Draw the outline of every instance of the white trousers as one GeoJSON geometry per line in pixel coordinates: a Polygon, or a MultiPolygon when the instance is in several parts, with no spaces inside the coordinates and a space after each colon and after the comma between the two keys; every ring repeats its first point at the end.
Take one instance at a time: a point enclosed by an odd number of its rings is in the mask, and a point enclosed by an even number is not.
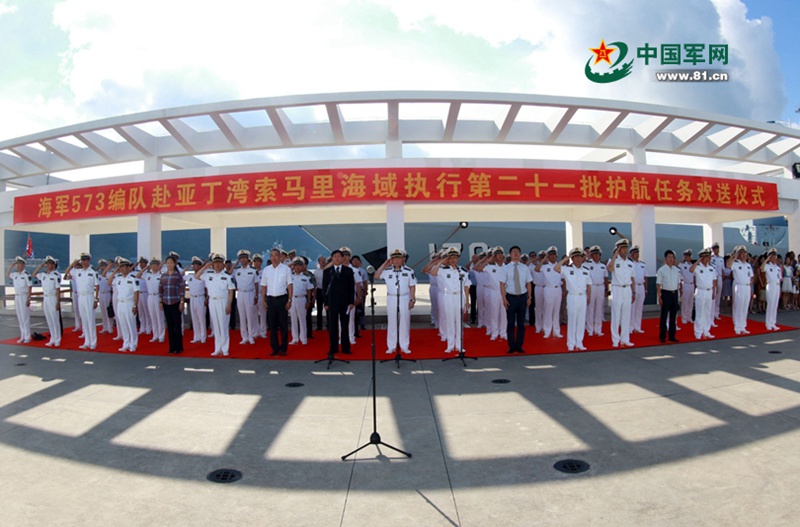
{"type": "Polygon", "coordinates": [[[535,310],[534,308],[535,320],[535,327],[536,333],[541,333],[543,330],[544,297],[544,291],[545,287],[541,285],[536,285],[534,288],[535,310]]]}
{"type": "Polygon", "coordinates": [[[292,304],[289,313],[290,318],[291,336],[292,341],[299,341],[303,344],[307,344],[307,322],[306,317],[307,313],[306,302],[306,296],[297,297],[297,296],[292,299],[292,304]]]}
{"type": "Polygon", "coordinates": [[[721,293],[723,285],[722,275],[719,275],[717,279],[717,293],[716,298],[712,299],[713,313],[713,319],[720,319],[720,304],[722,295],[721,293]]]}
{"type": "Polygon", "coordinates": [[[586,308],[586,330],[590,335],[602,333],[602,325],[604,318],[605,288],[605,284],[596,285],[591,283],[591,295],[590,302],[586,308]]]}
{"type": "Polygon", "coordinates": [[[20,338],[26,341],[31,341],[30,314],[30,309],[27,305],[28,299],[28,294],[22,295],[15,295],[15,309],[18,320],[20,332],[20,338]]]}
{"type": "Polygon", "coordinates": [[[138,335],[136,325],[136,319],[133,313],[134,304],[132,299],[118,302],[115,313],[118,326],[122,335],[123,347],[131,351],[135,351],[138,344],[138,335]]]}
{"type": "Polygon", "coordinates": [[[733,319],[735,332],[740,333],[746,330],[747,321],[747,317],[751,292],[751,288],[750,284],[734,284],[733,307],[733,319]]]}
{"type": "Polygon", "coordinates": [[[94,349],[97,344],[97,338],[95,318],[94,299],[94,294],[87,294],[85,295],[80,295],[79,307],[83,333],[84,335],[84,345],[94,349]]]}
{"type": "Polygon", "coordinates": [[[560,324],[560,312],[562,296],[562,291],[561,287],[545,286],[543,297],[544,308],[542,316],[542,320],[544,337],[547,338],[552,334],[557,337],[561,337],[560,324]]]}
{"type": "Polygon", "coordinates": [[[410,317],[409,302],[410,296],[408,294],[399,296],[394,295],[387,295],[387,351],[395,351],[397,346],[401,351],[408,352],[410,344],[410,317]],[[398,298],[399,300],[399,336],[398,333],[398,298]]]}
{"type": "Polygon", "coordinates": [[[488,329],[486,307],[486,303],[485,301],[487,289],[483,284],[476,286],[476,298],[478,314],[477,318],[478,326],[479,327],[487,328],[487,332],[488,334],[488,329]]]}
{"type": "Polygon", "coordinates": [[[777,324],[776,324],[778,305],[781,292],[781,285],[779,281],[778,283],[768,283],[766,286],[766,291],[767,303],[765,321],[765,325],[767,329],[777,329],[777,324]]]}
{"type": "Polygon", "coordinates": [[[192,296],[190,299],[190,313],[192,322],[193,334],[193,340],[204,343],[206,342],[207,335],[207,331],[205,313],[205,303],[204,296],[192,296]]]}
{"type": "Polygon", "coordinates": [[[215,353],[218,352],[227,355],[229,350],[229,331],[230,315],[226,313],[227,297],[223,297],[217,299],[209,298],[209,315],[214,336],[215,348],[215,353]]]}
{"type": "Polygon", "coordinates": [[[267,334],[267,311],[266,306],[263,295],[259,294],[258,297],[258,304],[256,310],[258,321],[258,335],[262,338],[266,338],[267,334]]]}
{"type": "Polygon", "coordinates": [[[159,307],[160,299],[158,295],[154,294],[152,295],[148,295],[148,306],[152,328],[153,339],[160,341],[164,341],[165,333],[165,321],[163,313],[159,307]]]}
{"type": "Polygon", "coordinates": [[[704,335],[710,334],[710,330],[713,317],[713,309],[712,290],[695,289],[694,298],[695,317],[694,326],[695,339],[699,339],[704,335]]]}
{"type": "Polygon", "coordinates": [[[617,346],[621,343],[625,344],[630,342],[630,328],[632,296],[632,292],[631,287],[612,286],[611,317],[611,330],[612,344],[617,346]]]}
{"type": "Polygon", "coordinates": [[[431,307],[431,311],[430,314],[431,318],[431,322],[435,327],[439,328],[439,297],[438,293],[439,289],[437,286],[430,286],[429,291],[431,307]]]}
{"type": "Polygon", "coordinates": [[[567,347],[571,350],[575,348],[583,347],[583,340],[586,320],[587,298],[585,295],[567,294],[567,311],[568,315],[567,332],[567,347]]]}
{"type": "Polygon", "coordinates": [[[80,313],[80,295],[76,292],[72,291],[72,304],[74,320],[74,330],[82,328],[80,313]]]}
{"type": "Polygon", "coordinates": [[[113,326],[111,318],[108,314],[108,307],[111,301],[112,296],[110,291],[102,293],[99,293],[99,304],[101,315],[103,331],[109,333],[113,332],[113,326]]]}
{"type": "Polygon", "coordinates": [[[499,289],[493,289],[488,287],[484,287],[484,303],[486,314],[484,320],[486,324],[486,334],[495,339],[506,332],[507,327],[501,325],[501,312],[505,311],[502,302],[499,289]]]}
{"type": "Polygon", "coordinates": [[[251,339],[255,339],[259,334],[256,305],[254,304],[255,300],[254,291],[239,291],[237,294],[237,305],[240,321],[240,327],[241,337],[243,341],[247,341],[251,339]]]}
{"type": "Polygon", "coordinates": [[[447,344],[447,350],[460,352],[462,348],[461,334],[462,332],[462,321],[464,301],[458,293],[448,293],[443,295],[442,301],[440,305],[442,312],[441,322],[447,344]]]}
{"type": "Polygon", "coordinates": [[[694,286],[692,283],[686,284],[685,282],[682,286],[681,295],[681,319],[682,323],[686,324],[690,323],[691,319],[693,304],[694,286]]]}
{"type": "Polygon", "coordinates": [[[631,331],[636,330],[642,331],[641,330],[643,310],[643,306],[645,299],[645,289],[644,284],[638,285],[637,283],[636,288],[636,298],[631,307],[631,322],[630,327],[631,331]]]}
{"type": "MultiPolygon", "coordinates": [[[[149,297],[152,296],[148,293],[143,294],[140,292],[137,308],[140,324],[139,329],[139,333],[143,333],[150,334],[152,331],[152,323],[149,308],[149,297]]],[[[152,295],[158,297],[158,294],[152,295]]]]}
{"type": "Polygon", "coordinates": [[[57,346],[60,345],[61,339],[61,329],[57,307],[56,298],[55,294],[51,296],[45,295],[43,299],[43,308],[50,335],[49,343],[53,344],[57,346]]]}

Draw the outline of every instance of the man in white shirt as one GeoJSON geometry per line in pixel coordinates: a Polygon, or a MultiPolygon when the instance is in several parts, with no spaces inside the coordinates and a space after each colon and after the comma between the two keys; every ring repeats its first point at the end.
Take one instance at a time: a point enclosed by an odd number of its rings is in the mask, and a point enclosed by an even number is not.
{"type": "Polygon", "coordinates": [[[746,329],[747,321],[747,317],[750,301],[752,294],[752,285],[754,282],[754,275],[752,267],[747,261],[747,252],[745,247],[740,245],[735,248],[728,261],[727,267],[732,270],[733,286],[733,313],[734,331],[738,335],[751,333],[746,329]]]}
{"type": "Polygon", "coordinates": [[[65,272],[65,279],[74,279],[75,287],[75,292],[79,298],[79,306],[84,339],[84,344],[79,348],[95,350],[97,346],[97,339],[95,313],[98,304],[99,288],[99,278],[95,270],[91,268],[91,254],[81,252],[80,259],[72,262],[65,272]]]}
{"type": "Polygon", "coordinates": [[[612,346],[618,348],[620,344],[631,348],[633,344],[630,340],[630,324],[632,303],[636,297],[634,276],[635,270],[633,262],[627,258],[629,241],[623,238],[615,243],[615,250],[608,262],[607,269],[611,275],[611,289],[612,293],[611,304],[611,326],[612,346]]]}
{"type": "Polygon", "coordinates": [[[587,317],[586,324],[586,329],[589,336],[596,335],[603,336],[602,327],[604,316],[605,300],[609,282],[608,277],[608,272],[605,264],[601,262],[602,250],[597,244],[589,249],[590,260],[582,265],[589,271],[591,279],[591,290],[590,301],[587,306],[586,313],[587,317]]]}
{"type": "Polygon", "coordinates": [[[661,313],[659,327],[659,339],[663,344],[665,341],[669,332],[669,342],[678,342],[675,336],[678,304],[678,290],[681,278],[681,272],[675,265],[675,253],[669,249],[665,253],[665,263],[657,272],[656,280],[657,292],[657,299],[658,303],[661,307],[661,313]]]}
{"type": "Polygon", "coordinates": [[[292,304],[292,297],[293,293],[290,267],[281,263],[281,251],[274,247],[270,252],[270,264],[262,271],[261,293],[265,298],[270,336],[271,356],[285,356],[287,352],[289,324],[288,314],[292,304]]]}
{"type": "Polygon", "coordinates": [[[292,340],[288,343],[291,345],[299,342],[303,345],[307,345],[307,324],[306,313],[310,306],[311,295],[314,288],[311,280],[304,272],[304,260],[300,257],[296,257],[292,264],[293,273],[291,278],[293,294],[290,312],[292,340]]]}
{"type": "Polygon", "coordinates": [[[7,272],[7,277],[11,279],[15,293],[15,309],[18,321],[20,332],[20,337],[17,343],[29,343],[31,339],[30,314],[30,302],[32,283],[31,277],[25,269],[26,260],[20,256],[17,256],[7,272]]]}
{"type": "Polygon", "coordinates": [[[720,293],[717,289],[717,276],[716,271],[710,263],[711,257],[711,248],[706,248],[699,252],[699,258],[692,267],[691,270],[694,276],[695,289],[694,298],[695,310],[694,331],[695,337],[698,341],[702,338],[715,338],[710,333],[710,329],[712,325],[713,313],[713,299],[720,293]]]}
{"type": "Polygon", "coordinates": [[[45,346],[59,347],[61,340],[61,327],[59,318],[60,306],[60,294],[61,276],[56,270],[56,260],[51,256],[47,256],[42,264],[33,273],[41,284],[43,296],[43,308],[50,333],[50,339],[45,346]],[[47,271],[39,272],[44,265],[47,271]]]}
{"type": "Polygon", "coordinates": [[[546,259],[543,259],[537,264],[536,271],[542,273],[544,286],[543,302],[544,306],[542,318],[544,338],[549,338],[551,334],[558,339],[562,337],[560,329],[560,311],[562,296],[562,278],[560,274],[554,270],[557,260],[557,249],[554,245],[547,249],[546,259]]]}
{"type": "Polygon", "coordinates": [[[691,249],[686,249],[683,253],[683,261],[677,266],[679,270],[681,278],[681,287],[680,291],[681,299],[681,320],[683,324],[688,324],[691,320],[694,301],[694,276],[691,271],[692,265],[692,253],[691,249]]]}
{"type": "Polygon", "coordinates": [[[237,254],[237,258],[240,266],[234,270],[233,274],[234,282],[237,288],[237,302],[240,324],[241,340],[240,344],[255,344],[254,339],[258,335],[257,312],[258,297],[256,293],[256,277],[257,273],[250,263],[250,251],[242,249],[237,254]]]}
{"type": "Polygon", "coordinates": [[[524,353],[523,347],[525,335],[525,315],[528,307],[532,301],[532,279],[529,269],[520,261],[521,249],[517,246],[511,246],[509,253],[512,261],[501,268],[503,271],[500,276],[501,299],[507,312],[507,322],[506,335],[509,348],[507,353],[524,353]]]}
{"type": "Polygon", "coordinates": [[[567,350],[572,351],[576,350],[585,351],[583,344],[586,316],[585,311],[592,293],[590,272],[582,266],[584,259],[584,254],[580,248],[575,248],[555,266],[554,271],[560,274],[565,282],[567,293],[567,310],[568,314],[567,335],[567,350]],[[573,266],[564,265],[572,258],[573,266]]]}
{"type": "Polygon", "coordinates": [[[639,247],[635,245],[629,250],[630,258],[634,264],[635,301],[631,305],[631,332],[640,333],[644,333],[641,327],[645,294],[646,266],[645,262],[639,260],[639,247]]]}
{"type": "Polygon", "coordinates": [[[779,264],[780,259],[775,248],[771,248],[767,254],[767,259],[762,263],[761,270],[765,273],[766,279],[766,295],[767,301],[765,317],[765,325],[767,330],[778,330],[779,328],[776,323],[778,306],[780,295],[782,275],[782,270],[779,264]]]}

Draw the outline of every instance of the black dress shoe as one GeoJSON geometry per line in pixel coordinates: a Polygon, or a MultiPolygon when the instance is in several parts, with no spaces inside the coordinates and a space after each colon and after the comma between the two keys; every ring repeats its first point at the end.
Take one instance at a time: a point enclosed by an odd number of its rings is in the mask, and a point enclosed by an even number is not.
{"type": "Polygon", "coordinates": [[[681,342],[679,340],[674,338],[670,338],[669,341],[673,343],[677,343],[681,342]]]}
{"type": "Polygon", "coordinates": [[[517,353],[523,354],[526,352],[521,348],[516,349],[517,353]]]}
{"type": "Polygon", "coordinates": [[[270,356],[278,356],[280,352],[276,350],[277,351],[272,351],[270,354],[270,356]]]}
{"type": "Polygon", "coordinates": [[[344,351],[341,353],[349,355],[351,354],[351,351],[344,351]]]}
{"type": "Polygon", "coordinates": [[[515,349],[509,348],[507,352],[508,354],[512,354],[517,352],[517,350],[515,349]]]}
{"type": "Polygon", "coordinates": [[[661,338],[659,339],[661,343],[665,343],[666,340],[663,338],[661,338]]]}

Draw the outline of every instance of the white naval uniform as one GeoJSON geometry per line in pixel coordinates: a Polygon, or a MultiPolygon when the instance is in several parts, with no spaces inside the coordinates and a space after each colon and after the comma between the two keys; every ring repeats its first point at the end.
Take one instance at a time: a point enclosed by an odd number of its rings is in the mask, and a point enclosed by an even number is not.
{"type": "Polygon", "coordinates": [[[481,288],[484,295],[484,305],[486,313],[484,320],[486,327],[486,334],[491,337],[491,340],[495,340],[500,337],[505,337],[507,332],[507,322],[502,315],[505,311],[502,300],[500,288],[501,275],[503,274],[503,266],[493,262],[485,266],[481,272],[483,284],[481,288]]]}
{"type": "Polygon", "coordinates": [[[691,272],[692,263],[684,260],[677,265],[680,273],[681,281],[681,319],[682,323],[686,324],[690,323],[691,319],[693,305],[694,285],[694,276],[691,272]]]}
{"type": "MultiPolygon", "coordinates": [[[[118,297],[116,291],[116,287],[112,278],[109,286],[111,290],[111,303],[113,306],[113,310],[116,316],[118,297]]],[[[122,340],[122,332],[119,324],[116,324],[116,335],[113,340],[122,340]]],[[[106,281],[108,284],[108,279],[104,276],[100,275],[98,280],[101,282],[106,281]]],[[[112,273],[113,278],[114,278],[122,273],[116,272],[112,273]]]]}
{"type": "Polygon", "coordinates": [[[781,290],[782,271],[779,265],[767,262],[765,266],[766,284],[766,294],[767,302],[765,318],[765,325],[767,330],[777,330],[778,328],[776,321],[778,306],[781,290]]]}
{"type": "Polygon", "coordinates": [[[143,273],[141,280],[145,282],[148,291],[153,291],[153,294],[148,294],[148,299],[147,303],[149,312],[152,329],[152,338],[150,342],[164,342],[165,334],[165,320],[163,311],[160,307],[160,298],[159,294],[160,286],[160,281],[162,276],[161,271],[154,273],[149,269],[143,273]]]}
{"type": "Polygon", "coordinates": [[[590,288],[592,279],[590,271],[583,266],[579,267],[565,265],[561,267],[561,274],[566,285],[567,295],[567,311],[568,315],[567,330],[567,349],[571,351],[578,349],[583,350],[583,340],[586,320],[587,292],[590,288]]]}
{"type": "Polygon", "coordinates": [[[61,341],[61,329],[58,310],[58,297],[60,294],[61,274],[54,270],[50,272],[43,271],[37,274],[37,278],[41,283],[43,295],[43,309],[50,334],[50,338],[47,344],[58,347],[61,341]]]}
{"type": "Polygon", "coordinates": [[[236,289],[232,279],[224,270],[218,273],[209,268],[204,271],[200,278],[205,282],[208,295],[208,303],[210,319],[215,342],[215,354],[221,354],[227,357],[229,350],[229,332],[230,314],[226,314],[226,307],[228,304],[228,291],[236,289]]]}
{"type": "MultiPolygon", "coordinates": [[[[706,266],[699,262],[695,268],[694,275],[695,291],[694,295],[695,313],[694,330],[695,338],[699,339],[703,337],[711,337],[710,330],[713,319],[713,290],[716,286],[717,282],[717,277],[716,270],[710,264],[706,266]]],[[[720,291],[717,291],[716,296],[719,296],[720,291]]]]}
{"type": "Polygon", "coordinates": [[[28,303],[30,299],[30,288],[32,284],[32,280],[30,274],[24,269],[20,272],[16,271],[12,271],[9,275],[13,285],[15,293],[15,309],[19,325],[20,333],[20,337],[19,341],[26,343],[31,342],[30,309],[28,303]]]}
{"type": "Polygon", "coordinates": [[[752,267],[749,263],[736,260],[731,266],[733,281],[733,315],[734,329],[737,334],[746,333],[747,318],[752,292],[751,280],[754,276],[752,267]]]}
{"type": "MultiPolygon", "coordinates": [[[[139,322],[139,334],[151,334],[153,325],[149,309],[149,302],[150,290],[148,287],[148,282],[142,278],[143,279],[139,279],[139,298],[137,307],[139,322]]],[[[158,289],[152,290],[152,294],[158,297],[158,289]]]]}
{"type": "Polygon", "coordinates": [[[136,351],[138,344],[138,335],[135,316],[133,312],[135,297],[135,292],[139,291],[139,281],[131,272],[126,276],[120,274],[115,276],[113,281],[117,296],[117,302],[116,319],[122,335],[123,344],[119,351],[136,351]]]}
{"type": "Polygon", "coordinates": [[[249,265],[246,267],[241,267],[234,270],[233,275],[234,281],[237,287],[237,307],[240,321],[241,343],[243,344],[247,342],[254,345],[254,339],[258,336],[259,332],[257,317],[256,295],[256,283],[257,273],[254,268],[249,265]]]}
{"type": "Polygon", "coordinates": [[[586,311],[586,330],[589,336],[596,335],[603,335],[602,326],[604,320],[604,316],[606,281],[608,277],[608,272],[605,264],[601,261],[595,262],[593,261],[583,262],[582,267],[589,271],[591,282],[591,291],[590,302],[587,306],[586,311]]]}
{"type": "Polygon", "coordinates": [[[543,330],[544,296],[545,282],[541,270],[537,272],[534,264],[528,264],[531,269],[532,280],[534,287],[534,293],[535,307],[534,312],[535,318],[534,322],[535,326],[535,332],[540,334],[543,330]]]}
{"type": "Polygon", "coordinates": [[[193,336],[191,343],[205,343],[208,331],[206,326],[205,307],[205,283],[202,278],[193,274],[186,279],[186,282],[190,297],[190,313],[192,322],[193,336]]]}
{"type": "Polygon", "coordinates": [[[95,308],[94,304],[99,284],[99,276],[95,270],[90,267],[87,270],[74,268],[69,272],[75,284],[76,292],[79,299],[79,306],[81,323],[84,337],[84,341],[83,348],[95,349],[97,345],[97,337],[95,319],[95,308]]]}
{"type": "Polygon", "coordinates": [[[459,352],[463,349],[461,337],[462,329],[462,320],[465,304],[468,297],[468,288],[471,284],[466,270],[460,267],[456,269],[442,266],[438,270],[437,280],[441,293],[441,315],[440,320],[447,344],[446,352],[454,351],[459,352]]]}
{"type": "Polygon", "coordinates": [[[542,316],[543,333],[544,338],[549,338],[551,334],[558,338],[562,337],[560,326],[560,313],[562,297],[562,276],[554,270],[555,264],[549,262],[542,265],[540,269],[543,276],[544,288],[543,300],[544,308],[542,316]]]}
{"type": "Polygon", "coordinates": [[[113,326],[112,317],[109,316],[108,312],[108,308],[112,300],[112,287],[108,284],[108,280],[102,276],[102,273],[99,278],[99,289],[98,302],[101,314],[102,324],[103,328],[100,333],[113,333],[113,326]]]}
{"type": "Polygon", "coordinates": [[[636,297],[631,307],[631,321],[630,328],[631,332],[643,333],[642,326],[643,305],[645,300],[646,263],[639,261],[634,261],[634,276],[636,297]]]}
{"type": "Polygon", "coordinates": [[[613,269],[611,275],[611,289],[612,293],[611,310],[611,330],[612,344],[615,348],[621,343],[625,345],[631,345],[630,338],[630,326],[632,295],[632,280],[635,270],[633,261],[629,259],[624,259],[617,255],[613,263],[613,269]]]}
{"type": "Polygon", "coordinates": [[[307,343],[307,304],[309,300],[308,292],[315,288],[310,277],[303,273],[300,274],[292,273],[291,279],[293,295],[289,312],[291,333],[291,340],[288,344],[295,344],[299,342],[306,346],[307,343]]]}
{"type": "Polygon", "coordinates": [[[713,308],[712,325],[714,320],[720,319],[720,303],[722,295],[723,279],[723,269],[726,267],[724,258],[720,256],[716,256],[712,254],[710,264],[714,267],[717,277],[717,296],[712,300],[713,308]]]}
{"type": "Polygon", "coordinates": [[[393,353],[397,348],[404,353],[410,353],[410,310],[409,306],[410,300],[410,287],[416,286],[417,282],[413,269],[402,265],[399,269],[388,267],[382,271],[380,278],[385,281],[387,290],[387,353],[393,353]]]}

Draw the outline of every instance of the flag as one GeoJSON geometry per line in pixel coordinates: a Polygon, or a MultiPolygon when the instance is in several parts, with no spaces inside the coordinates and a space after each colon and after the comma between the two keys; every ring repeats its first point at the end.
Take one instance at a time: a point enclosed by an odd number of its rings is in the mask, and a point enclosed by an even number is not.
{"type": "Polygon", "coordinates": [[[34,250],[30,234],[28,234],[26,246],[26,254],[27,258],[34,258],[34,250]]]}

